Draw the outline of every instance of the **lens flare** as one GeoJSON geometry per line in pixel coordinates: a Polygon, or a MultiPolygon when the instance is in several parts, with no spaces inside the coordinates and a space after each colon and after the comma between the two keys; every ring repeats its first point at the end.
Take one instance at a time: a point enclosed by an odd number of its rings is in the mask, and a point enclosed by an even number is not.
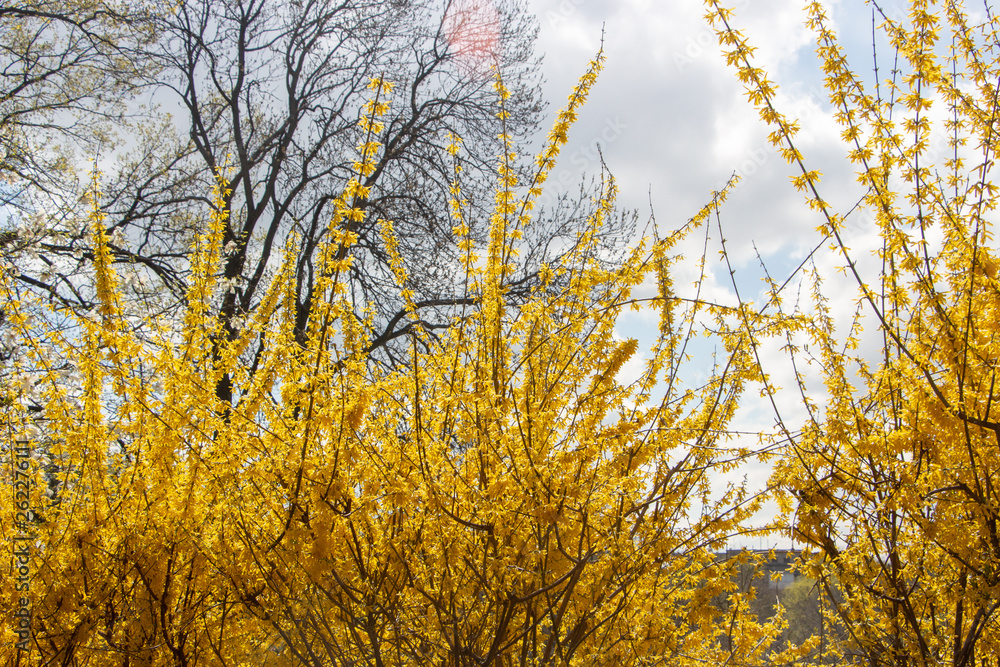
{"type": "Polygon", "coordinates": [[[453,0],[448,6],[442,24],[442,30],[450,52],[459,66],[470,71],[485,73],[498,60],[500,31],[500,17],[493,0],[453,0]]]}

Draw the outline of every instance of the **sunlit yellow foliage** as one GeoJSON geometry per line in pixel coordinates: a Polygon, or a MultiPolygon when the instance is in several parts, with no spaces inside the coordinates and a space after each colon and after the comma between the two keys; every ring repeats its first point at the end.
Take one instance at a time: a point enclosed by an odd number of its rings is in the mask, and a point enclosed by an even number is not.
{"type": "MultiPolygon", "coordinates": [[[[757,506],[739,486],[712,494],[708,475],[728,457],[726,432],[744,384],[758,378],[737,335],[727,364],[700,390],[676,382],[697,311],[674,297],[668,282],[672,247],[708,210],[670,238],[643,240],[615,267],[595,257],[595,233],[614,207],[615,181],[606,179],[592,221],[564,263],[546,268],[535,294],[516,310],[505,303],[505,278],[530,206],[600,65],[598,59],[578,87],[539,159],[540,171],[522,197],[517,189],[509,140],[500,158],[497,203],[484,263],[474,259],[456,179],[454,213],[466,259],[469,305],[445,331],[413,330],[409,363],[387,371],[366,357],[372,323],[355,318],[347,284],[363,186],[353,179],[337,201],[320,261],[319,290],[309,331],[297,337],[289,265],[279,267],[269,291],[238,336],[223,335],[216,309],[225,215],[213,214],[191,248],[192,280],[185,317],[176,326],[146,321],[142,339],[116,306],[118,290],[96,202],[92,216],[96,311],[61,331],[49,328],[5,273],[0,284],[9,303],[8,322],[30,354],[19,369],[43,396],[44,415],[26,415],[14,390],[4,407],[5,430],[32,452],[34,522],[17,522],[8,503],[1,510],[3,538],[30,538],[32,636],[29,652],[16,652],[12,623],[4,624],[0,656],[63,665],[618,665],[760,663],[781,625],[761,625],[738,602],[718,610],[716,603],[732,590],[732,564],[713,554],[757,506]],[[615,337],[615,320],[645,281],[660,283],[651,304],[662,311],[661,338],[631,382],[622,380],[639,344],[615,337]],[[267,341],[252,375],[241,369],[239,357],[252,334],[267,341]],[[74,365],[69,376],[50,362],[53,355],[74,365]],[[217,388],[229,376],[233,400],[223,400],[217,388]]],[[[371,169],[389,86],[375,80],[355,170],[362,177],[371,169]]],[[[389,222],[382,222],[382,239],[401,287],[406,278],[389,222]]],[[[0,581],[0,607],[13,610],[20,600],[10,577],[0,581]]]]}
{"type": "MultiPolygon", "coordinates": [[[[797,126],[778,111],[774,84],[753,63],[751,46],[733,26],[733,14],[709,0],[709,18],[761,117],[773,130],[772,141],[799,174],[792,179],[824,221],[821,229],[858,287],[860,309],[853,321],[834,311],[823,292],[819,275],[814,279],[810,341],[829,398],[820,406],[804,375],[799,377],[809,417],[801,429],[786,423],[788,445],[773,478],[786,492],[790,535],[814,549],[807,571],[825,585],[829,605],[828,659],[870,665],[993,665],[1000,659],[1000,488],[1000,407],[997,400],[1000,285],[997,281],[998,252],[992,229],[998,194],[992,173],[997,147],[1000,24],[989,11],[978,23],[969,18],[960,2],[911,1],[904,16],[891,19],[873,2],[880,45],[889,44],[889,54],[876,48],[877,82],[865,84],[871,56],[853,69],[821,2],[809,2],[807,10],[831,104],[864,195],[855,216],[870,220],[881,241],[879,274],[866,274],[844,239],[847,218],[822,199],[820,177],[795,146],[797,126]],[[833,330],[838,317],[846,334],[833,330]]],[[[806,371],[799,351],[797,370],[806,371]]]]}

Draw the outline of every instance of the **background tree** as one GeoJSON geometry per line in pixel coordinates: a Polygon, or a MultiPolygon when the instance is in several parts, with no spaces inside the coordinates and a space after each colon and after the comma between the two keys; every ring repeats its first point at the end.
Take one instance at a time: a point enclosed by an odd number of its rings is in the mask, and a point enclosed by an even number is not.
{"type": "MultiPolygon", "coordinates": [[[[144,110],[113,160],[105,160],[102,190],[111,246],[137,310],[176,313],[189,287],[189,249],[204,207],[217,205],[206,196],[221,169],[231,185],[222,203],[227,219],[225,282],[216,309],[231,339],[255,307],[287,241],[293,237],[298,248],[296,275],[300,337],[306,331],[317,279],[314,260],[339,189],[353,167],[349,157],[369,132],[356,123],[369,79],[384,76],[396,82],[395,103],[384,120],[383,151],[370,173],[364,175],[358,206],[372,214],[353,231],[359,235],[350,284],[359,304],[372,304],[382,332],[370,342],[386,362],[400,361],[390,342],[410,330],[376,222],[393,219],[401,253],[411,270],[405,288],[412,291],[425,328],[445,327],[462,297],[453,277],[461,273],[448,207],[453,158],[446,150],[450,134],[461,136],[466,217],[472,239],[484,241],[492,192],[492,158],[501,147],[496,138],[503,132],[515,140],[515,149],[533,133],[543,107],[532,50],[537,27],[521,1],[388,1],[276,3],[269,0],[195,1],[178,4],[176,10],[149,17],[144,26],[156,37],[140,57],[158,72],[147,89],[161,109],[179,105],[179,113],[144,110]],[[501,120],[491,88],[493,67],[500,69],[512,95],[501,120]]],[[[70,241],[46,246],[37,260],[38,243],[18,262],[23,278],[70,308],[90,308],[93,295],[77,272],[88,252],[77,232],[86,224],[70,201],[70,241]]],[[[510,304],[526,293],[540,265],[572,247],[592,206],[585,196],[547,215],[547,222],[529,231],[521,243],[521,270],[510,278],[510,304]]],[[[602,232],[609,250],[632,230],[622,218],[602,232]]],[[[260,343],[247,349],[244,363],[253,369],[260,343]]]]}
{"type": "MultiPolygon", "coordinates": [[[[80,184],[65,180],[71,172],[74,147],[95,152],[111,122],[120,119],[125,110],[123,103],[149,72],[148,63],[136,55],[153,38],[148,9],[141,4],[41,0],[0,5],[0,138],[3,154],[0,172],[4,185],[0,201],[6,209],[25,210],[48,203],[80,184]]],[[[6,235],[5,246],[15,240],[6,235]]]]}
{"type": "MultiPolygon", "coordinates": [[[[140,2],[31,1],[0,4],[0,265],[5,270],[16,265],[22,271],[21,280],[24,286],[59,300],[62,293],[86,305],[78,285],[59,279],[59,272],[67,273],[67,265],[80,263],[79,249],[86,232],[65,204],[78,199],[81,187],[74,170],[78,150],[93,156],[109,143],[109,131],[124,119],[128,102],[151,71],[150,62],[135,55],[153,39],[148,8],[140,2]]],[[[14,381],[7,365],[14,351],[6,333],[0,343],[0,387],[14,381]]],[[[6,332],[6,310],[0,305],[0,332],[6,332]]]]}
{"type": "Polygon", "coordinates": [[[830,663],[833,659],[826,648],[832,643],[845,638],[842,628],[834,619],[826,618],[830,611],[823,605],[820,588],[817,582],[807,577],[800,576],[780,592],[780,603],[788,621],[788,626],[783,634],[783,640],[794,645],[813,644],[815,647],[806,661],[817,664],[830,663]]]}
{"type": "Polygon", "coordinates": [[[786,491],[790,535],[815,550],[807,573],[820,581],[847,633],[838,648],[845,661],[873,665],[985,665],[997,662],[1000,542],[997,499],[998,443],[996,318],[998,293],[996,250],[992,227],[997,191],[992,172],[997,142],[997,24],[988,7],[984,23],[971,23],[959,3],[911,2],[905,20],[889,20],[873,2],[874,19],[893,52],[891,76],[880,81],[880,55],[876,47],[876,87],[868,89],[848,61],[820,2],[809,5],[809,16],[832,105],[865,193],[859,208],[877,222],[881,273],[866,276],[859,256],[844,243],[845,214],[837,213],[822,198],[819,178],[795,147],[796,126],[775,107],[774,86],[752,62],[752,48],[730,22],[730,13],[715,2],[708,2],[721,41],[764,120],[773,127],[772,141],[799,173],[793,180],[823,220],[822,230],[857,285],[861,309],[843,335],[835,334],[836,315],[822,294],[820,275],[812,283],[816,310],[809,316],[805,338],[789,337],[809,418],[800,430],[786,425],[787,451],[776,468],[774,481],[786,491]],[[819,354],[808,359],[819,367],[829,399],[822,409],[803,374],[804,340],[819,354]],[[878,330],[878,338],[862,336],[863,324],[878,330]]]}

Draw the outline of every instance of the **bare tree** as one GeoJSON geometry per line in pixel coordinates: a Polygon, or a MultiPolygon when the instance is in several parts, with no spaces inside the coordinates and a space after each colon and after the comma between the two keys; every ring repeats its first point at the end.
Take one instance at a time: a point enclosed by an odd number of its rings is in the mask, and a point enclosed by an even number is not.
{"type": "Polygon", "coordinates": [[[23,285],[50,294],[54,299],[79,305],[87,302],[76,284],[66,278],[80,262],[81,234],[70,213],[81,194],[74,166],[78,152],[93,156],[107,142],[114,127],[126,121],[129,101],[153,73],[154,62],[136,56],[156,39],[148,10],[138,2],[103,0],[30,0],[0,3],[0,256],[6,264],[17,263],[23,285]]]}
{"type": "MultiPolygon", "coordinates": [[[[140,308],[169,313],[184,301],[187,288],[189,247],[213,206],[228,216],[224,285],[216,306],[227,336],[233,336],[256,305],[287,241],[294,238],[299,333],[304,336],[316,284],[315,256],[364,136],[358,120],[374,76],[396,82],[380,141],[384,144],[374,170],[363,179],[369,196],[358,204],[368,214],[350,230],[358,234],[350,283],[359,312],[369,303],[375,306],[373,343],[386,363],[395,363],[394,341],[415,325],[431,330],[445,325],[467,296],[455,280],[459,264],[448,203],[455,164],[446,149],[449,134],[460,136],[463,191],[472,239],[483,240],[492,208],[501,130],[522,147],[535,130],[542,110],[537,59],[532,55],[536,27],[522,0],[304,0],[287,4],[269,0],[191,0],[149,19],[149,34],[156,36],[142,58],[157,76],[147,84],[156,109],[139,109],[144,121],[128,126],[120,165],[102,180],[102,205],[113,249],[140,308]],[[380,219],[393,220],[421,322],[407,321],[377,224],[380,219]],[[497,69],[511,93],[502,122],[493,85],[497,69]],[[229,188],[220,204],[210,196],[218,174],[226,176],[229,188]]],[[[90,259],[79,206],[69,202],[61,240],[32,248],[33,260],[20,262],[22,280],[70,308],[88,308],[91,300],[81,273],[90,259]]],[[[529,231],[521,257],[520,272],[511,277],[512,304],[519,290],[526,295],[541,261],[554,261],[574,243],[592,204],[583,190],[579,198],[567,198],[529,231]]],[[[611,238],[624,235],[625,223],[604,232],[611,238]]],[[[256,350],[251,349],[245,362],[253,367],[256,350]]]]}
{"type": "Polygon", "coordinates": [[[102,1],[58,0],[31,0],[0,5],[0,176],[8,185],[0,201],[5,206],[20,206],[25,188],[47,193],[61,190],[66,173],[68,143],[91,148],[102,137],[103,124],[121,118],[125,109],[123,103],[150,72],[151,63],[135,56],[139,49],[148,44],[153,36],[148,14],[142,6],[102,1]]]}

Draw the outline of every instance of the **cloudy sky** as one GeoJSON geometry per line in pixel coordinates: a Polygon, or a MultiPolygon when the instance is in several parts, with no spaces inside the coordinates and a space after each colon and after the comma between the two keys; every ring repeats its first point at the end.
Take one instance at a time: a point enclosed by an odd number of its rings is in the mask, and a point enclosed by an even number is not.
{"type": "MultiPolygon", "coordinates": [[[[724,232],[744,298],[759,300],[762,287],[756,254],[759,250],[773,276],[783,278],[821,241],[815,229],[821,222],[787,180],[792,171],[768,145],[766,130],[719,51],[713,29],[704,21],[704,4],[696,0],[530,0],[541,26],[539,49],[545,54],[546,96],[557,110],[599,46],[603,24],[606,66],[575,128],[552,179],[558,183],[578,183],[582,170],[597,171],[595,142],[599,142],[606,162],[619,181],[622,206],[638,209],[644,219],[653,211],[662,230],[675,229],[697,211],[734,171],[743,179],[721,212],[724,232]]],[[[734,0],[735,23],[757,47],[758,62],[780,86],[780,110],[803,121],[797,145],[809,165],[824,172],[823,196],[845,213],[860,197],[826,99],[800,0],[734,0]]],[[[861,0],[844,0],[833,4],[832,23],[855,58],[856,68],[871,68],[871,13],[861,0]]],[[[750,401],[740,424],[747,429],[770,428],[775,419],[767,406],[750,401]]],[[[732,291],[714,248],[712,254],[715,279],[710,286],[712,299],[733,302],[732,291]]],[[[780,386],[794,385],[784,356],[775,348],[765,359],[780,386]]],[[[648,337],[655,321],[632,316],[618,327],[623,336],[648,337]]],[[[848,317],[853,310],[854,289],[835,287],[834,305],[848,317]]],[[[872,228],[859,219],[849,233],[862,248],[873,239],[872,228]]],[[[789,396],[781,407],[793,421],[803,412],[796,396],[789,396]]],[[[832,272],[840,260],[823,250],[816,257],[821,269],[832,272]]],[[[745,471],[754,485],[764,484],[768,469],[755,465],[745,471]]],[[[752,542],[749,546],[787,546],[788,540],[776,537],[767,544],[752,542]]],[[[882,3],[888,14],[899,13],[903,1],[882,3]]],[[[694,277],[681,266],[679,283],[694,277]]],[[[700,243],[687,246],[690,253],[700,252],[700,243]]]]}
{"type": "MultiPolygon", "coordinates": [[[[728,239],[740,263],[753,259],[752,239],[764,255],[793,256],[815,245],[816,219],[811,218],[786,179],[791,172],[769,147],[764,126],[746,100],[742,88],[720,54],[713,30],[705,23],[703,3],[690,0],[530,0],[541,26],[539,49],[545,54],[546,96],[558,107],[597,50],[604,24],[607,65],[575,127],[560,170],[564,181],[579,175],[581,164],[595,170],[593,144],[599,141],[606,160],[623,190],[623,204],[648,214],[650,201],[659,223],[671,227],[688,218],[734,170],[744,178],[723,214],[728,239]]],[[[787,113],[805,118],[800,150],[830,174],[828,198],[839,204],[856,195],[837,156],[841,155],[837,129],[830,120],[800,0],[733,0],[737,11],[734,21],[758,48],[757,59],[780,85],[787,113]]],[[[870,13],[860,0],[835,4],[834,24],[870,62],[870,13]]]]}

